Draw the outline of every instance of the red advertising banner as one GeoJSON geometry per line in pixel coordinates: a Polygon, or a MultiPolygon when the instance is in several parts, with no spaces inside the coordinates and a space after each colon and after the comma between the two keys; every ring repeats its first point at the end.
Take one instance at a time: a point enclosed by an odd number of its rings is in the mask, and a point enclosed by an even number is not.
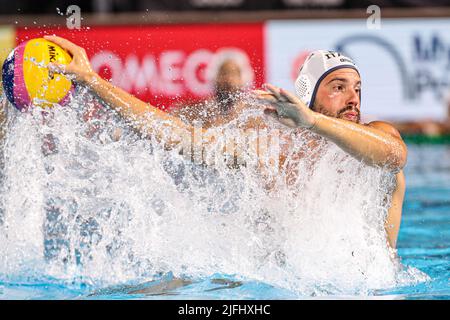
{"type": "Polygon", "coordinates": [[[46,34],[54,34],[64,37],[85,48],[95,70],[105,78],[141,99],[166,110],[187,100],[198,100],[207,98],[213,91],[212,83],[219,66],[226,59],[234,59],[240,66],[244,80],[249,87],[259,87],[264,81],[263,23],[250,24],[209,24],[142,26],[108,26],[84,28],[80,30],[41,28],[17,28],[17,43],[46,34]]]}

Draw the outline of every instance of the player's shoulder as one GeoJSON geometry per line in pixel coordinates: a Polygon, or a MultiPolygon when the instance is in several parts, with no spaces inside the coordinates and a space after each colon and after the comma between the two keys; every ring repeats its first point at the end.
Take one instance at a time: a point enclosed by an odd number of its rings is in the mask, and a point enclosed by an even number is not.
{"type": "Polygon", "coordinates": [[[396,129],[394,125],[388,122],[382,121],[373,121],[367,124],[367,125],[374,128],[381,130],[394,136],[401,139],[401,137],[400,132],[396,129]]]}

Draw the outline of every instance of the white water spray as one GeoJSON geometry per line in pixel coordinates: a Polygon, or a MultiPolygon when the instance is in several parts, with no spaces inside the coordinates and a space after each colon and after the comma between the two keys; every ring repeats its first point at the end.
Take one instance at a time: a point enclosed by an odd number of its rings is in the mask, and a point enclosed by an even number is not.
{"type": "Polygon", "coordinates": [[[292,155],[298,150],[307,151],[304,158],[288,161],[299,173],[287,186],[283,175],[278,177],[275,189],[268,193],[260,177],[252,168],[231,169],[224,167],[206,168],[190,163],[174,151],[166,151],[151,141],[138,138],[107,111],[98,119],[83,121],[83,113],[96,102],[87,93],[81,93],[69,106],[53,108],[44,118],[41,109],[36,109],[31,113],[20,113],[9,106],[6,138],[4,142],[4,163],[1,194],[2,208],[0,223],[0,277],[31,276],[49,276],[65,280],[78,279],[103,286],[135,281],[147,281],[159,273],[173,272],[175,276],[199,278],[218,273],[235,275],[241,279],[253,279],[289,289],[301,295],[336,294],[366,294],[375,289],[387,288],[423,279],[423,275],[405,270],[387,246],[384,225],[393,185],[393,176],[382,169],[369,167],[350,157],[333,144],[322,141],[317,151],[308,151],[306,135],[297,134],[292,155]],[[118,127],[124,129],[119,141],[113,138],[118,127]]]}

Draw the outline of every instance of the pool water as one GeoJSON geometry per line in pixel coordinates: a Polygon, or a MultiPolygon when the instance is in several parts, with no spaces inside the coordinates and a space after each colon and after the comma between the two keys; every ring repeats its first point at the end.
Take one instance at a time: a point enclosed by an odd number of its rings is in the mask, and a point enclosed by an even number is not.
{"type": "MultiPolygon", "coordinates": [[[[402,264],[416,268],[429,276],[429,280],[414,285],[372,292],[364,296],[326,296],[330,298],[399,299],[450,299],[450,145],[409,145],[408,163],[405,172],[407,183],[407,189],[402,222],[398,242],[398,251],[402,264]]],[[[224,274],[214,274],[201,278],[178,278],[169,272],[158,276],[147,282],[130,282],[118,285],[102,287],[79,279],[59,279],[43,276],[0,276],[0,299],[309,299],[314,297],[301,296],[287,289],[234,275],[224,274]]]]}

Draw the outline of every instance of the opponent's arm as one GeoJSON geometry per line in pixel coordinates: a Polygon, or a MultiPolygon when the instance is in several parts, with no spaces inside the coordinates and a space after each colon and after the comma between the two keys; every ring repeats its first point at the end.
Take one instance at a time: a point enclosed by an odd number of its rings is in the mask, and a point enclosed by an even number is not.
{"type": "Polygon", "coordinates": [[[265,111],[268,114],[276,117],[279,121],[288,126],[293,128],[302,127],[310,130],[334,142],[345,151],[356,158],[370,165],[376,165],[385,166],[394,171],[398,171],[406,164],[407,149],[399,134],[392,134],[397,131],[389,124],[382,122],[377,122],[376,124],[364,125],[341,119],[332,118],[319,113],[315,112],[310,109],[294,95],[282,89],[267,84],[266,88],[268,91],[256,91],[257,98],[269,105],[265,111]],[[270,97],[267,92],[271,93],[270,97]]]}

